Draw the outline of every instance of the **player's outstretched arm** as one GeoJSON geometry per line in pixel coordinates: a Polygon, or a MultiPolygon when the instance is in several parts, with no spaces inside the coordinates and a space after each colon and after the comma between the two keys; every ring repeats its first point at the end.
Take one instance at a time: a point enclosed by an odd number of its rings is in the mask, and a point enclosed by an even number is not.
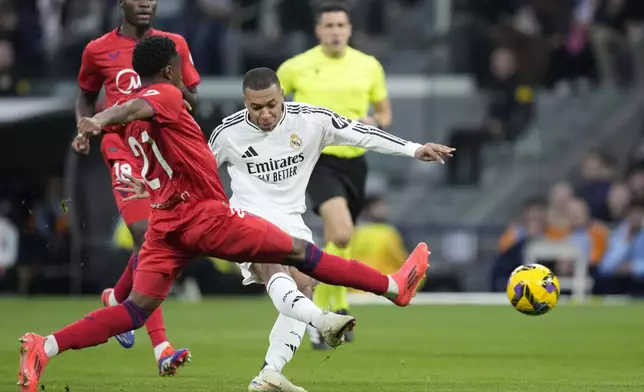
{"type": "Polygon", "coordinates": [[[444,164],[445,157],[450,157],[452,153],[455,149],[441,144],[427,143],[423,145],[405,140],[375,127],[371,126],[355,121],[351,121],[334,113],[329,118],[325,125],[325,145],[346,145],[360,147],[364,148],[368,150],[390,155],[399,155],[412,157],[424,161],[436,161],[444,164]]]}
{"type": "Polygon", "coordinates": [[[107,109],[104,111],[97,114],[92,118],[96,123],[102,127],[113,125],[127,124],[133,121],[149,119],[154,116],[154,110],[150,104],[144,99],[135,99],[107,109]]]}

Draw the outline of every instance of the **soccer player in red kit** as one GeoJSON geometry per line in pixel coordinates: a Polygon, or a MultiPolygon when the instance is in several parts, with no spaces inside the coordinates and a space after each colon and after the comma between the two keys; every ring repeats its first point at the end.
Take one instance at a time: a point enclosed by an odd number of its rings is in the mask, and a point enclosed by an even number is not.
{"type": "MultiPolygon", "coordinates": [[[[183,97],[194,110],[197,103],[196,87],[201,80],[193,64],[186,41],[179,35],[153,29],[151,25],[156,9],[156,0],[118,0],[123,16],[122,26],[89,43],[83,52],[81,68],[78,77],[78,83],[81,91],[76,107],[77,120],[83,117],[90,117],[95,114],[98,95],[102,87],[105,87],[105,107],[109,107],[128,97],[141,85],[140,78],[132,68],[132,53],[138,40],[146,36],[166,36],[174,41],[181,59],[181,65],[183,77],[180,87],[183,97]]],[[[150,213],[149,200],[134,199],[129,201],[123,201],[126,194],[113,189],[115,201],[122,217],[133,237],[134,249],[127,266],[114,288],[103,290],[102,301],[105,306],[113,306],[126,300],[132,288],[133,276],[138,260],[137,251],[143,243],[150,213]]],[[[190,359],[190,352],[186,349],[174,350],[167,340],[161,307],[147,320],[146,325],[161,375],[175,375],[177,366],[190,359]]],[[[101,151],[108,168],[111,172],[113,188],[118,187],[118,180],[124,176],[140,172],[138,160],[132,156],[129,146],[125,146],[117,134],[105,134],[101,144],[101,151]]],[[[124,348],[131,348],[134,343],[134,331],[128,331],[115,337],[124,348]]],[[[73,147],[77,152],[88,153],[88,145],[82,137],[74,140],[73,147]]]]}
{"type": "MultiPolygon", "coordinates": [[[[290,265],[321,282],[349,287],[385,296],[399,306],[407,306],[428,266],[429,252],[426,243],[419,244],[399,271],[388,276],[354,260],[350,261],[324,252],[312,243],[292,237],[264,219],[230,207],[218,175],[217,164],[201,130],[186,109],[181,92],[177,87],[181,81],[181,61],[173,41],[165,37],[151,36],[140,41],[134,50],[133,67],[142,79],[142,88],[133,93],[128,101],[89,118],[80,119],[78,126],[80,133],[97,134],[103,129],[121,134],[135,156],[142,160],[141,176],[147,187],[152,209],[146,239],[139,253],[139,262],[132,292],[126,301],[118,305],[99,309],[59,331],[45,337],[30,332],[21,337],[19,381],[23,392],[36,392],[42,373],[50,358],[69,349],[80,349],[105,343],[111,337],[129,330],[140,328],[167,296],[175,279],[192,257],[206,255],[236,262],[249,261],[290,265]]],[[[415,155],[420,160],[440,160],[442,155],[448,155],[451,149],[439,150],[427,145],[419,147],[415,155]]],[[[356,323],[352,316],[344,316],[347,320],[334,331],[339,339],[356,323]]]]}

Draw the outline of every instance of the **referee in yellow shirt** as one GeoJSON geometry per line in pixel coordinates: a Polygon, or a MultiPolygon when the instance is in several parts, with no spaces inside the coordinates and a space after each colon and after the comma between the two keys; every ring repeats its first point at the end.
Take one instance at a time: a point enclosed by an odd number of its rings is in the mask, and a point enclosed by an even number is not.
{"type": "MultiPolygon", "coordinates": [[[[385,130],[392,122],[391,106],[387,94],[384,71],[377,59],[350,47],[348,43],[352,33],[348,4],[342,2],[322,2],[316,10],[316,34],[319,40],[319,45],[286,61],[277,72],[286,96],[293,94],[293,100],[328,108],[352,120],[358,120],[385,130]],[[374,109],[374,116],[368,116],[371,105],[374,109]]],[[[331,146],[324,149],[310,179],[307,192],[313,203],[313,209],[324,220],[324,233],[327,251],[346,258],[350,255],[349,245],[354,231],[354,224],[364,205],[367,168],[364,149],[350,146],[331,146]]],[[[331,307],[332,311],[343,314],[348,313],[347,288],[319,284],[314,293],[314,302],[323,309],[331,307]]],[[[324,343],[317,343],[315,337],[311,336],[314,348],[324,348],[324,343]]],[[[353,334],[347,334],[346,341],[353,341],[353,334]]]]}

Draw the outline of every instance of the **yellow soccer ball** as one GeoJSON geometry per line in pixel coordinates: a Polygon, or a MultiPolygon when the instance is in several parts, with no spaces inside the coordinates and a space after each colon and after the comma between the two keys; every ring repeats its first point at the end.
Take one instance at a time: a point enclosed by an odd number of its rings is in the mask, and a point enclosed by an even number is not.
{"type": "Polygon", "coordinates": [[[551,270],[544,266],[539,264],[528,264],[516,268],[511,274],[508,281],[506,292],[512,306],[521,313],[534,316],[538,315],[542,315],[546,313],[556,306],[560,295],[560,288],[558,280],[551,270]]]}

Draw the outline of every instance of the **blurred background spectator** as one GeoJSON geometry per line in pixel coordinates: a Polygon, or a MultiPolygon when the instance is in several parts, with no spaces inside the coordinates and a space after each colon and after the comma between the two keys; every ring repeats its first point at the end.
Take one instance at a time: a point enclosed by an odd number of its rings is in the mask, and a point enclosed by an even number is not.
{"type": "Polygon", "coordinates": [[[475,184],[479,182],[481,171],[481,161],[480,154],[484,143],[493,142],[514,142],[526,128],[533,117],[534,101],[534,92],[531,86],[522,84],[517,73],[517,64],[514,52],[507,48],[498,48],[491,54],[490,63],[492,78],[487,105],[487,112],[482,124],[454,129],[451,133],[447,144],[455,148],[460,152],[451,160],[448,170],[448,182],[453,185],[464,184],[475,184]]]}
{"type": "Polygon", "coordinates": [[[644,291],[644,233],[643,229],[644,217],[644,205],[640,200],[630,204],[627,218],[618,224],[612,235],[608,249],[604,258],[598,265],[594,292],[596,294],[632,294],[641,295],[644,291]]]}
{"type": "Polygon", "coordinates": [[[547,220],[548,213],[546,200],[539,197],[535,197],[524,201],[522,216],[518,221],[511,224],[500,237],[498,246],[499,254],[495,261],[491,274],[491,291],[505,291],[508,277],[513,270],[523,263],[525,247],[530,240],[546,237],[548,225],[547,220]]]}

